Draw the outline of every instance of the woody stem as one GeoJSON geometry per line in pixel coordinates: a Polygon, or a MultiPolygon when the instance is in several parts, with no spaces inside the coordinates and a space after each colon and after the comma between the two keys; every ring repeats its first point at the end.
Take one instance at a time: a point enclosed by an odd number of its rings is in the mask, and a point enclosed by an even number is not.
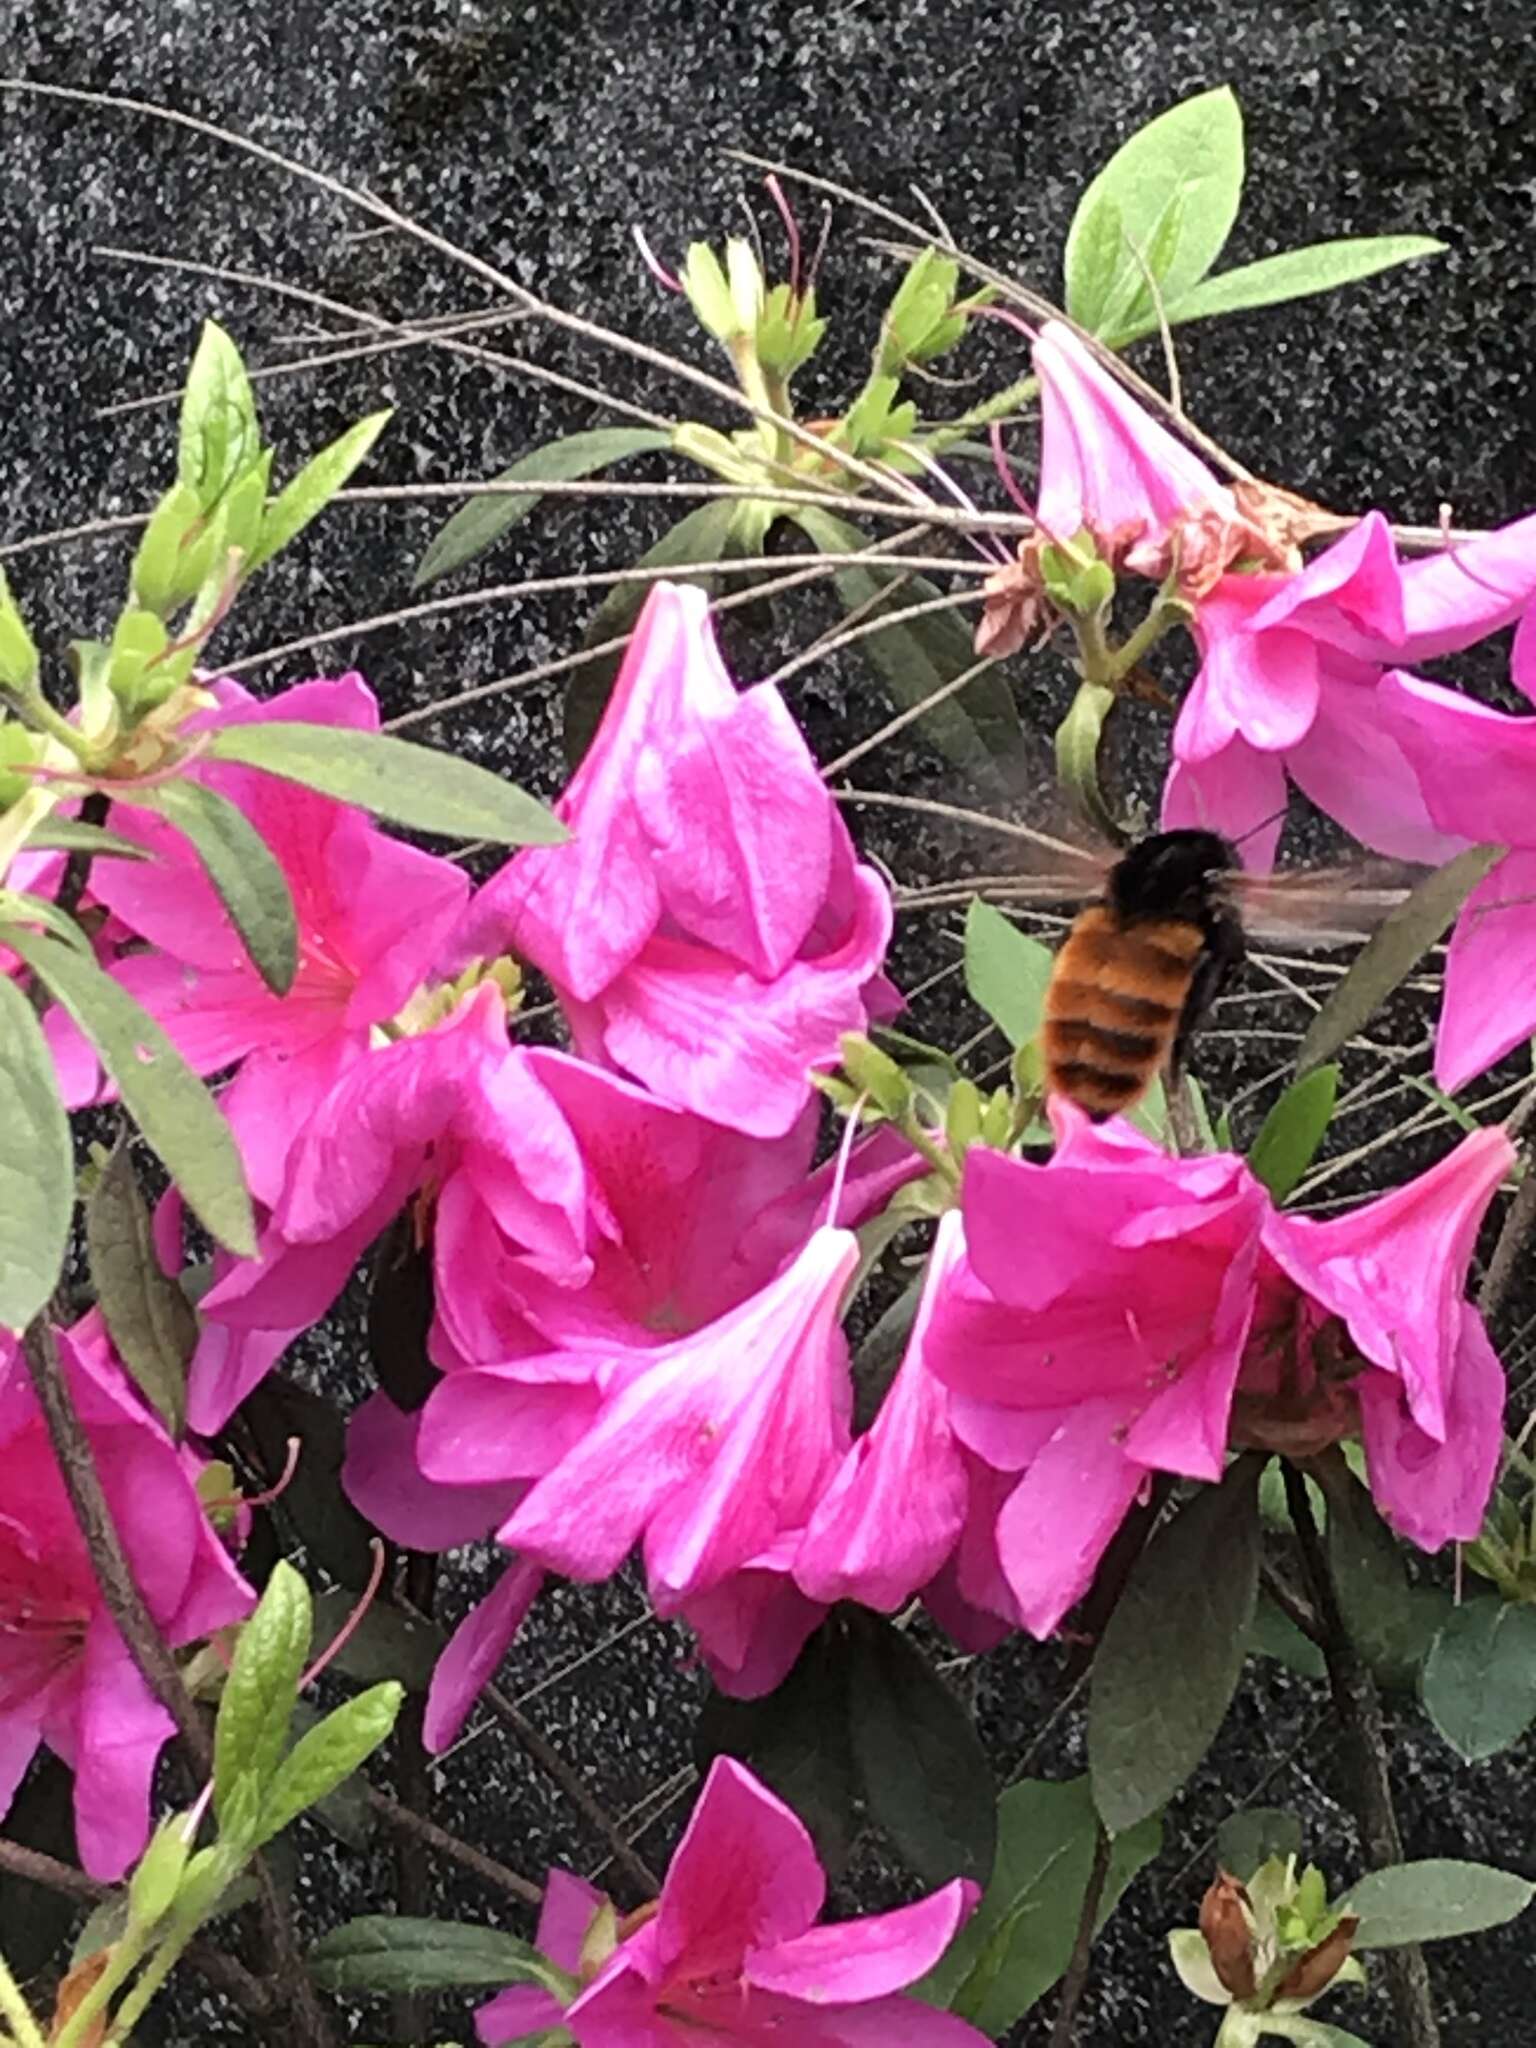
{"type": "MultiPolygon", "coordinates": [[[[1362,1848],[1372,1868],[1379,1869],[1403,1862],[1403,1846],[1392,1797],[1382,1712],[1375,1681],[1355,1649],[1343,1616],[1301,1468],[1287,1460],[1282,1463],[1287,1504],[1312,1594],[1312,1605],[1321,1625],[1320,1639],[1335,1707],[1353,1757],[1349,1788],[1362,1848]]],[[[1420,1947],[1413,1945],[1383,1951],[1380,1960],[1394,2014],[1398,2048],[1440,2048],[1441,2038],[1433,2006],[1429,1976],[1420,1947]]]]}

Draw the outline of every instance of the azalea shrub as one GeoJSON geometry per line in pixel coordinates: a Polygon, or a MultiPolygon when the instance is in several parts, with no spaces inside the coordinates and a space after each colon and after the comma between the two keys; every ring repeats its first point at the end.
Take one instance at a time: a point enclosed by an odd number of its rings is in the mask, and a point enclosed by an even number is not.
{"type": "Polygon", "coordinates": [[[1536,1035],[1534,753],[1536,516],[1474,534],[1398,527],[1388,506],[1333,512],[1240,468],[1119,352],[1186,323],[1361,279],[1438,246],[1395,235],[1214,270],[1242,185],[1237,105],[1221,91],[1177,107],[1123,147],[1082,197],[1060,307],[923,232],[884,315],[868,379],[834,418],[801,418],[790,385],[826,332],[783,169],[768,174],[790,253],[780,281],[746,242],[641,255],[729,360],[744,427],[596,428],[522,457],[442,527],[417,582],[463,567],[550,492],[633,455],[671,453],[701,500],[601,602],[584,643],[558,659],[571,771],[545,802],[480,762],[391,733],[362,674],[300,676],[259,692],[221,672],[214,642],[250,577],[344,489],[388,422],[371,415],[279,488],[240,350],[210,321],[185,379],[174,482],[144,519],[118,618],[56,659],[0,584],[0,1807],[0,2026],[12,2048],[126,2043],[175,1970],[200,1971],[271,2039],[331,2040],[338,2001],[389,1995],[401,2038],[428,2040],[437,1993],[486,2047],[660,2048],[708,2038],[841,2048],[999,2041],[1054,1991],[1054,2043],[1071,2039],[1098,1929],[1168,1839],[1203,1868],[1197,1927],[1169,1929],[1169,1961],[1223,2045],[1359,2041],[1312,2007],[1380,1972],[1401,2042],[1435,2038],[1422,1942],[1499,1926],[1530,1901],[1528,1844],[1486,1862],[1403,1857],[1379,1690],[1473,1763],[1514,1744],[1536,1716],[1530,1458],[1512,1423],[1504,1313],[1530,1221],[1528,1060],[1509,1093],[1483,1078],[1536,1035]],[[1219,831],[1261,876],[1304,807],[1365,855],[1382,926],[1342,941],[1289,1064],[1253,1088],[1167,1072],[1131,1114],[1098,1121],[1048,1086],[1038,1038],[1051,960],[1028,905],[1072,911],[1092,886],[1068,810],[1127,840],[1152,827],[1114,765],[1117,729],[1161,700],[1160,825],[1219,831]],[[694,1674],[676,1840],[664,1869],[496,1682],[529,1622],[571,1586],[636,1585],[694,1674]],[[1179,1828],[1250,1658],[1288,1665],[1346,1737],[1359,1851],[1347,1869],[1307,1862],[1294,1814],[1238,1805],[1210,1853],[1179,1828]],[[808,548],[777,600],[833,588],[831,647],[865,653],[880,731],[821,763],[783,683],[731,673],[720,637],[733,572],[773,578],[792,532],[808,548]],[[1361,1045],[1412,977],[1429,978],[1436,1144],[1324,1202],[1361,1045]],[[507,1731],[608,1846],[601,1869],[528,1869],[515,1807],[485,1843],[446,1826],[433,1797],[486,1728],[507,1731]],[[1061,1675],[1063,1714],[1085,1686],[1082,1772],[1000,1783],[971,1706],[992,1658],[1061,1675]],[[1024,848],[1013,871],[910,884],[849,828],[880,801],[1024,848]],[[961,908],[954,955],[982,1029],[931,1038],[896,942],[898,916],[961,908]],[[315,1883],[324,1828],[387,1828],[403,1852],[392,1910],[346,1916],[315,1883]],[[1012,353],[1010,382],[959,417],[931,418],[925,367],[982,334],[1012,353]],[[847,786],[851,761],[905,730],[940,764],[935,794],[847,786]],[[430,1855],[490,1887],[495,1913],[432,1916],[409,1864],[430,1855]],[[1439,664],[1512,628],[1504,702],[1467,696],[1439,664]],[[1033,721],[1032,662],[1067,658],[1076,686],[1051,755],[1033,721]],[[41,1955],[17,1900],[51,1894],[91,1909],[41,1955]],[[843,1881],[860,1842],[878,1841],[886,1905],[861,1913],[843,1881]],[[35,1839],[40,1786],[65,1832],[35,1839]]]}

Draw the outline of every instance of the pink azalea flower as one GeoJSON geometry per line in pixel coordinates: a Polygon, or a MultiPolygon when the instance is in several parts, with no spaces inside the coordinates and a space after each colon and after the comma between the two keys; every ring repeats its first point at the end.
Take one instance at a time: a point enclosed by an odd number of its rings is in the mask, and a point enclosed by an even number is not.
{"type": "MultiPolygon", "coordinates": [[[[1423,1549],[1477,1534],[1501,1446],[1502,1373],[1463,1291],[1476,1227],[1513,1154],[1500,1130],[1471,1137],[1429,1174],[1345,1217],[1318,1224],[1278,1213],[1241,1160],[1223,1155],[1172,1161],[1125,1125],[1094,1126],[1068,1105],[1052,1104],[1058,1151],[1045,1166],[973,1150],[963,1196],[965,1258],[949,1263],[933,1293],[922,1357],[949,1390],[953,1432],[993,1469],[1020,1476],[996,1509],[996,1562],[1027,1629],[1046,1635],[1087,1589],[1110,1538],[1153,1470],[1212,1481],[1220,1477],[1230,1440],[1294,1448],[1304,1428],[1312,1447],[1358,1431],[1384,1516],[1423,1549]]],[[[974,1546],[953,1590],[982,1611],[1000,1612],[985,1551],[974,1546]]]]}
{"type": "Polygon", "coordinates": [[[1365,844],[1394,857],[1436,863],[1456,850],[1456,841],[1435,823],[1395,731],[1381,717],[1375,688],[1387,668],[1429,659],[1471,644],[1517,619],[1536,595],[1536,515],[1444,553],[1401,562],[1385,519],[1373,512],[1294,576],[1225,576],[1198,607],[1194,629],[1204,661],[1181,709],[1175,733],[1175,762],[1165,794],[1164,825],[1200,824],[1238,837],[1284,806],[1286,773],[1319,806],[1365,844]]]}
{"type": "MultiPolygon", "coordinates": [[[[833,1925],[815,1925],[825,1901],[825,1879],[809,1836],[799,1819],[739,1763],[716,1759],[652,1913],[624,1937],[558,2021],[582,2048],[685,2048],[688,2043],[780,2040],[803,2048],[975,2048],[984,2038],[966,2022],[899,1994],[936,1964],[976,1902],[977,1887],[959,1878],[912,1906],[833,1925]]],[[[591,1928],[590,1901],[565,1890],[549,1915],[564,1955],[578,1954],[591,1928]]],[[[505,1993],[476,2016],[482,2042],[502,2043],[508,2012],[505,1993]]],[[[510,2018],[521,2024],[532,2003],[523,1998],[512,2009],[510,2018]]]]}
{"type": "Polygon", "coordinates": [[[538,1483],[498,1533],[503,1544],[571,1578],[596,1581],[614,1572],[637,1542],[642,1545],[657,1612],[671,1616],[763,1558],[783,1535],[800,1532],[847,1447],[851,1398],[846,1345],[836,1318],[859,1253],[849,1231],[824,1227],[814,1232],[794,1261],[755,1295],[700,1331],[648,1352],[616,1352],[599,1362],[596,1375],[603,1397],[597,1421],[538,1483]]]}
{"type": "MultiPolygon", "coordinates": [[[[1435,1047],[1435,1075],[1440,1086],[1452,1094],[1535,1033],[1536,1023],[1536,718],[1510,716],[1403,673],[1388,673],[1377,691],[1378,718],[1410,763],[1430,816],[1454,847],[1480,843],[1508,848],[1464,902],[1448,951],[1442,1006],[1435,1047]]],[[[1522,633],[1534,649],[1536,634],[1522,633]]]]}
{"type": "MultiPolygon", "coordinates": [[[[0,1466],[6,1475],[0,1505],[0,1816],[6,1811],[37,1746],[44,1743],[75,1771],[74,1810],[80,1861],[98,1879],[116,1881],[138,1857],[148,1836],[150,1786],[155,1762],[174,1725],[142,1680],[103,1601],[58,1470],[25,1362],[13,1338],[0,1334],[0,1466]]],[[[57,1339],[61,1360],[133,1573],[156,1622],[173,1648],[193,1643],[250,1612],[255,1600],[213,1532],[195,1490],[199,1461],[176,1447],[134,1394],[93,1315],[57,1339]]]]}
{"type": "Polygon", "coordinates": [[[793,1126],[809,1099],[808,1070],[835,1060],[840,1033],[862,1028],[891,995],[879,971],[892,924],[888,892],[871,869],[857,864],[844,826],[779,691],[765,683],[738,694],[719,657],[703,595],[692,587],[658,584],[648,599],[594,742],[556,808],[574,835],[562,848],[525,848],[480,892],[464,943],[471,951],[515,951],[541,968],[555,985],[580,1054],[631,1074],[662,1099],[757,1137],[779,1136],[793,1126]]]}
{"type": "MultiPolygon", "coordinates": [[[[115,973],[159,1020],[199,1073],[242,1064],[221,1100],[241,1145],[252,1190],[266,1205],[276,1203],[291,1142],[328,1088],[370,1048],[372,1028],[392,1018],[433,969],[469,902],[469,884],[460,867],[388,837],[364,812],[251,769],[209,762],[192,764],[187,774],[237,804],[261,834],[290,883],[299,925],[299,971],[286,997],[272,995],[255,970],[215,892],[182,835],[154,813],[133,806],[131,791],[113,806],[113,827],[158,856],[149,862],[102,861],[92,870],[92,894],[155,950],[121,959],[115,973]]],[[[221,707],[188,720],[187,733],[283,718],[369,732],[378,728],[377,703],[360,676],[303,683],[261,703],[229,680],[214,685],[221,707]]]]}

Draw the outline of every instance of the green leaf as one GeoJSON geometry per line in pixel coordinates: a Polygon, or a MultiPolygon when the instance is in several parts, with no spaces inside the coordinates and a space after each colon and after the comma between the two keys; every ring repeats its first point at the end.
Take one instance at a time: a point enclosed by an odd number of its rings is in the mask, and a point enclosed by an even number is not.
{"type": "Polygon", "coordinates": [[[701,1766],[724,1754],[744,1762],[798,1815],[811,1834],[824,1867],[835,1876],[845,1865],[858,1828],[856,1809],[858,1785],[850,1742],[850,1663],[846,1636],[839,1623],[831,1620],[812,1634],[787,1678],[771,1693],[759,1699],[737,1700],[715,1693],[706,1702],[695,1730],[695,1755],[701,1766]]]}
{"type": "Polygon", "coordinates": [[[340,1483],[346,1448],[345,1424],[332,1403],[273,1373],[254,1389],[241,1405],[240,1414],[252,1432],[265,1473],[273,1480],[285,1469],[289,1439],[297,1438],[303,1447],[294,1473],[269,1512],[303,1544],[313,1562],[344,1586],[359,1591],[369,1583],[373,1561],[369,1525],[347,1499],[340,1483]]]}
{"type": "MultiPolygon", "coordinates": [[[[998,1801],[998,1843],[994,1867],[981,1902],[934,1970],[914,1988],[917,1994],[971,2022],[988,2040],[1002,2037],[1061,1977],[1070,1958],[1097,1837],[1097,1822],[1087,1777],[1056,1783],[1030,1781],[1008,1788],[998,1801]]],[[[1095,1927],[1102,1928],[1129,1882],[1160,1848],[1161,1823],[1151,1818],[1116,1841],[1095,1927]]]]}
{"type": "Polygon", "coordinates": [[[120,1141],[106,1161],[85,1204],[89,1265],[98,1305],[114,1344],[131,1377],[175,1438],[181,1435],[185,1419],[186,1374],[198,1335],[196,1316],[180,1285],[163,1271],[155,1249],[151,1215],[139,1185],[126,1143],[120,1141]]]}
{"type": "Polygon", "coordinates": [[[1331,291],[1401,265],[1443,252],[1446,245],[1433,237],[1409,234],[1334,239],[1293,249],[1205,278],[1167,310],[1170,324],[1271,305],[1331,291]]]}
{"type": "Polygon", "coordinates": [[[123,858],[144,861],[152,857],[145,847],[107,829],[76,820],[52,818],[28,834],[28,849],[87,853],[96,858],[123,858]]]}
{"type": "MultiPolygon", "coordinates": [[[[680,564],[717,561],[727,553],[738,500],[714,499],[703,504],[674,524],[635,564],[636,568],[662,570],[680,564]]],[[[566,687],[563,734],[566,757],[572,767],[578,764],[598,729],[626,650],[619,649],[596,656],[572,671],[566,687]]],[[[596,647],[629,633],[653,584],[647,578],[613,585],[593,616],[583,636],[583,646],[596,647]]],[[[705,577],[682,578],[708,588],[711,580],[705,577]]]]}
{"type": "MultiPolygon", "coordinates": [[[[583,431],[536,449],[496,475],[495,483],[567,481],[584,478],[633,455],[669,449],[673,438],[668,430],[612,427],[583,431]]],[[[525,493],[489,494],[472,498],[445,523],[430,543],[412,579],[416,589],[474,559],[514,525],[526,518],[539,503],[542,494],[532,489],[525,493]]]]}
{"type": "Polygon", "coordinates": [[[1410,1586],[1401,1547],[1376,1510],[1369,1492],[1340,1459],[1318,1467],[1327,1502],[1326,1552],[1341,1613],[1358,1652],[1385,1686],[1411,1689],[1430,1645],[1450,1609],[1450,1596],[1437,1588],[1410,1586]]]}
{"type": "Polygon", "coordinates": [[[254,1218],[239,1155],[228,1127],[210,1094],[154,1019],[114,980],[89,959],[54,940],[12,926],[6,939],[70,1016],[99,1055],[131,1115],[204,1226],[225,1247],[241,1256],[254,1256],[256,1246],[254,1218]]]}
{"type": "Polygon", "coordinates": [[[214,1762],[214,1808],[222,1820],[240,1782],[248,1777],[263,1796],[283,1754],[312,1635],[312,1606],[307,1584],[296,1570],[281,1559],[275,1566],[257,1608],[242,1627],[220,1701],[215,1727],[214,1762]]]}
{"type": "Polygon", "coordinates": [[[966,914],[964,967],[967,990],[979,1007],[997,1024],[1013,1047],[1032,1042],[1039,1030],[1054,957],[1052,950],[1023,932],[994,906],[973,897],[966,914]]]}
{"type": "Polygon", "coordinates": [[[1100,683],[1081,682],[1070,709],[1055,732],[1054,743],[1058,782],[1087,821],[1113,843],[1118,838],[1118,828],[1103,795],[1098,770],[1099,754],[1107,722],[1117,703],[1115,692],[1100,683]]]}
{"type": "Polygon", "coordinates": [[[73,952],[87,959],[95,959],[90,940],[74,918],[48,898],[26,892],[0,889],[0,919],[8,926],[13,922],[40,929],[60,941],[73,952]]]}
{"type": "Polygon", "coordinates": [[[181,407],[177,480],[195,492],[204,510],[211,507],[237,475],[259,457],[260,444],[253,393],[239,351],[220,324],[206,319],[188,374],[181,407]]]}
{"type": "Polygon", "coordinates": [[[322,1592],[314,1597],[313,1657],[321,1658],[344,1628],[348,1630],[345,1642],[326,1666],[364,1685],[395,1678],[412,1691],[425,1693],[446,1640],[441,1629],[424,1619],[415,1619],[377,1600],[360,1614],[356,1598],[349,1591],[322,1592]]]}
{"type": "Polygon", "coordinates": [[[317,453],[264,510],[257,540],[247,555],[243,573],[249,575],[286,545],[325,507],[362,463],[392,416],[392,409],[387,408],[360,420],[317,453]]]}
{"type": "Polygon", "coordinates": [[[1522,1912],[1536,1893],[1536,1886],[1515,1875],[1479,1863],[1448,1859],[1428,1859],[1391,1866],[1367,1875],[1338,1903],[1341,1911],[1358,1916],[1360,1923],[1353,1945],[1356,1950],[1387,1948],[1476,1933],[1508,1922],[1522,1912]]]}
{"type": "Polygon", "coordinates": [[[0,1326],[20,1331],[48,1303],[61,1272],[67,1249],[74,1199],[74,1171],[68,1120],[60,1097],[52,1057],[38,1021],[25,995],[10,976],[0,974],[0,1326]]]}
{"type": "Polygon", "coordinates": [[[1423,1667],[1420,1684],[1422,1701],[1439,1732],[1466,1762],[1478,1762],[1514,1745],[1536,1717],[1536,1609],[1490,1597],[1475,1598],[1455,1611],[1434,1639],[1423,1667]]]}
{"type": "Polygon", "coordinates": [[[937,1886],[958,1875],[985,1881],[992,1865],[996,1843],[996,1792],[991,1770],[967,1711],[918,1649],[885,1619],[863,1610],[852,1610],[849,1617],[854,1661],[849,1683],[852,1751],[869,1817],[884,1829],[904,1862],[929,1885],[937,1886]]]}
{"type": "Polygon", "coordinates": [[[0,685],[25,694],[34,688],[39,668],[39,656],[34,642],[10,589],[4,570],[0,566],[0,685]]]}
{"type": "Polygon", "coordinates": [[[1111,338],[1104,319],[1119,295],[1129,299],[1145,282],[1134,252],[1139,250],[1155,275],[1166,304],[1178,304],[1208,272],[1225,243],[1237,213],[1245,173],[1241,109],[1230,88],[1222,87],[1194,96],[1162,114],[1129,138],[1091,182],[1078,205],[1067,241],[1065,264],[1067,310],[1080,325],[1111,338]],[[1119,262],[1111,266],[1108,254],[1112,231],[1119,243],[1119,262]],[[1108,221],[1096,218],[1108,206],[1118,217],[1108,221]],[[1174,220],[1177,232],[1169,239],[1165,223],[1174,220]]]}
{"type": "Polygon", "coordinates": [[[226,727],[214,735],[204,757],[235,761],[362,808],[408,828],[450,837],[487,839],[502,844],[558,844],[570,836],[550,811],[518,786],[467,760],[385,734],[326,727],[310,723],[274,720],[226,727]]]}
{"type": "Polygon", "coordinates": [[[538,1984],[565,1999],[574,1987],[528,1943],[497,1929],[408,1916],[382,1915],[357,1918],[325,1935],[309,1952],[310,1975],[321,1989],[336,1992],[408,1993],[523,1983],[538,1984]]]}
{"type": "Polygon", "coordinates": [[[1326,1676],[1326,1662],[1321,1651],[1265,1592],[1261,1591],[1247,1645],[1248,1653],[1272,1658],[1304,1677],[1320,1680],[1326,1676]]]}
{"type": "Polygon", "coordinates": [[[1289,1809],[1254,1807],[1230,1814],[1217,1831],[1216,1864],[1245,1884],[1270,1857],[1301,1856],[1302,1830],[1299,1818],[1289,1809]]]}
{"type": "Polygon", "coordinates": [[[1338,1068],[1332,1064],[1315,1068],[1290,1085],[1269,1112],[1250,1150],[1248,1163],[1253,1173],[1268,1189],[1276,1204],[1283,1204],[1303,1177],[1324,1137],[1333,1112],[1337,1092],[1338,1068]]]}
{"type": "Polygon", "coordinates": [[[275,1772],[262,1805],[257,1841],[269,1840],[307,1810],[325,1800],[347,1781],[390,1735],[405,1698],[405,1688],[395,1680],[379,1683],[337,1708],[302,1736],[275,1772]]]}
{"type": "Polygon", "coordinates": [[[297,918],[285,874],[262,836],[235,804],[210,788],[183,776],[149,790],[135,792],[129,801],[167,819],[191,843],[262,981],[277,997],[288,994],[299,965],[297,918]]]}
{"type": "MultiPolygon", "coordinates": [[[[980,672],[963,692],[924,711],[917,728],[952,761],[983,781],[995,780],[996,763],[1028,764],[1029,755],[1011,688],[1001,670],[994,668],[980,672]]],[[[857,646],[881,673],[899,710],[923,703],[977,663],[971,627],[952,612],[939,612],[908,620],[862,638],[857,646]]],[[[893,568],[876,567],[848,566],[833,572],[838,598],[847,612],[862,611],[888,590],[893,611],[939,598],[943,593],[928,579],[893,568]]],[[[816,548],[829,553],[863,553],[873,545],[869,537],[847,521],[814,507],[795,507],[786,512],[816,548]]]]}
{"type": "Polygon", "coordinates": [[[1088,1732],[1089,1761],[1097,1810],[1112,1833],[1119,1835],[1166,1804],[1199,1765],[1224,1718],[1240,1674],[1257,1595],[1260,1537],[1256,1489],[1262,1460],[1246,1456],[1231,1467],[1220,1485],[1199,1491],[1144,1549],[1109,1620],[1094,1661],[1088,1732]]]}
{"type": "Polygon", "coordinates": [[[1303,1073],[1334,1056],[1366,1025],[1372,1015],[1415,969],[1425,954],[1447,932],[1466,898],[1503,854],[1503,847],[1489,846],[1469,848],[1420,882],[1388,916],[1359,953],[1310,1024],[1297,1057],[1298,1071],[1303,1073]]]}

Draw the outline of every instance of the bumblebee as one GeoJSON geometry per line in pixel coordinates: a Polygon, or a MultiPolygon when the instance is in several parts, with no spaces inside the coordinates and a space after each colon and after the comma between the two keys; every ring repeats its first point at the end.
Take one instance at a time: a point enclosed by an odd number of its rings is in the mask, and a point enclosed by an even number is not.
{"type": "Polygon", "coordinates": [[[1234,884],[1242,869],[1237,846],[1215,832],[1189,828],[1154,833],[1137,842],[1109,868],[1101,896],[1079,913],[1057,953],[1045,998],[1042,1042],[1048,1087],[1073,1101],[1097,1122],[1133,1107],[1165,1069],[1176,1079],[1188,1056],[1191,1039],[1247,950],[1234,884]]]}

